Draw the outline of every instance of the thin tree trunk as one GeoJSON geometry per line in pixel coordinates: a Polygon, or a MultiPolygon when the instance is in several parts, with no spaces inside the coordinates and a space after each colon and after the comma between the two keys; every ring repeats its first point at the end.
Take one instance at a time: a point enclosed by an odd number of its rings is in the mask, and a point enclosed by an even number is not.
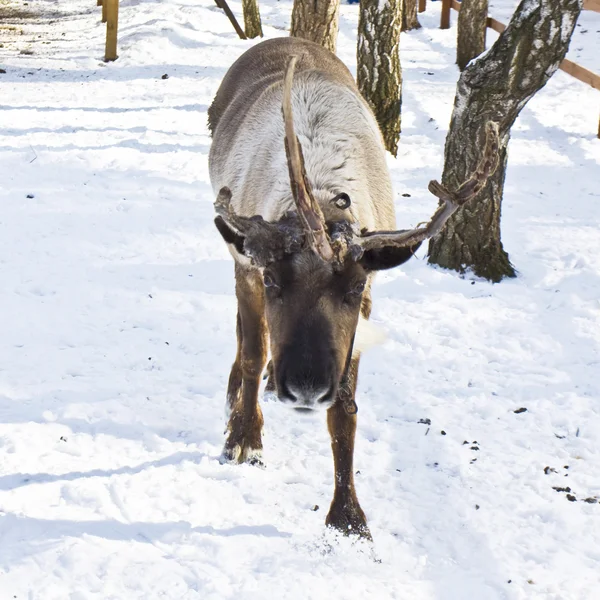
{"type": "Polygon", "coordinates": [[[362,95],[369,103],[373,109],[381,130],[387,150],[396,156],[401,127],[401,102],[402,78],[399,51],[400,32],[402,19],[402,0],[361,0],[358,30],[357,63],[357,82],[362,95]]]}
{"type": "Polygon", "coordinates": [[[420,22],[419,22],[417,14],[417,0],[402,0],[402,24],[401,31],[408,31],[421,28],[420,22]]]}
{"type": "Polygon", "coordinates": [[[462,0],[457,23],[457,64],[462,72],[469,62],[485,51],[488,8],[488,0],[462,0]]]}
{"type": "Polygon", "coordinates": [[[500,165],[482,192],[450,218],[445,229],[429,243],[429,262],[462,272],[470,268],[477,275],[495,282],[514,276],[515,272],[502,245],[500,233],[500,216],[507,159],[507,149],[512,125],[522,109],[538,90],[542,88],[558,68],[567,51],[573,30],[581,9],[581,0],[522,0],[507,28],[487,54],[467,67],[462,73],[458,83],[454,108],[445,147],[445,161],[442,183],[451,189],[456,189],[460,182],[464,181],[477,165],[484,142],[484,124],[491,119],[500,125],[500,165]]]}
{"type": "Polygon", "coordinates": [[[259,11],[258,0],[242,0],[242,4],[244,20],[244,25],[245,33],[248,38],[263,37],[260,13],[259,11]]]}
{"type": "Polygon", "coordinates": [[[291,23],[290,35],[314,41],[322,46],[335,53],[338,33],[339,12],[340,0],[294,0],[291,23]]]}

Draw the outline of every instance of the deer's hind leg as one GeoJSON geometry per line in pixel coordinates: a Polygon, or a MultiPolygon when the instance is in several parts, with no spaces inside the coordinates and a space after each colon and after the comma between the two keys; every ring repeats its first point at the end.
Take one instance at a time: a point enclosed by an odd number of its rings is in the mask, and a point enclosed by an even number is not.
{"type": "Polygon", "coordinates": [[[238,309],[236,321],[236,327],[237,349],[235,360],[231,368],[229,378],[227,391],[226,414],[226,418],[229,419],[236,405],[241,400],[242,380],[241,359],[242,337],[243,333],[242,331],[240,314],[238,309]]]}
{"type": "Polygon", "coordinates": [[[267,351],[267,330],[264,312],[264,292],[260,273],[245,269],[236,264],[235,272],[236,278],[236,292],[238,304],[237,327],[237,354],[230,373],[227,396],[227,404],[230,412],[226,440],[223,451],[223,458],[228,461],[240,463],[262,464],[262,437],[263,417],[258,401],[259,385],[266,361],[267,351]]]}

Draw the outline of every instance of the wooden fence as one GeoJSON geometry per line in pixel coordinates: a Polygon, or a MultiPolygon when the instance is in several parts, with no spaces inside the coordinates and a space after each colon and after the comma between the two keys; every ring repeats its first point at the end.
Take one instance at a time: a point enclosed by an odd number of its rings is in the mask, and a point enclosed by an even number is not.
{"type": "MultiPolygon", "coordinates": [[[[600,91],[600,75],[597,74],[568,59],[564,59],[560,64],[559,68],[568,74],[582,82],[600,91]]],[[[446,29],[450,27],[450,20],[451,8],[460,12],[461,3],[456,0],[442,0],[442,6],[440,26],[441,29],[446,29]]],[[[487,27],[501,34],[506,29],[506,25],[488,15],[487,23],[487,27]]],[[[584,10],[595,11],[600,13],[600,0],[584,0],[584,10]]],[[[425,0],[419,0],[419,9],[421,12],[421,1],[424,9],[425,0]]],[[[598,138],[600,138],[600,120],[599,118],[598,129],[598,138]]]]}
{"type": "MultiPolygon", "coordinates": [[[[107,25],[106,32],[105,56],[104,60],[107,62],[116,60],[118,58],[117,51],[117,40],[119,0],[97,0],[97,6],[102,6],[102,16],[101,21],[107,25]]],[[[223,10],[240,38],[247,39],[245,34],[228,5],[226,0],[215,0],[216,5],[223,10]]],[[[423,11],[425,4],[425,0],[419,0],[423,5],[423,11]]]]}

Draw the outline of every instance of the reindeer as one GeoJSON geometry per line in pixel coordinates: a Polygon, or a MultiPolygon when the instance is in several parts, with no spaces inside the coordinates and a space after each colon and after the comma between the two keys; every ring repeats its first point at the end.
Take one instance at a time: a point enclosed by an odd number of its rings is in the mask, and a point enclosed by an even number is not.
{"type": "Polygon", "coordinates": [[[422,241],[438,233],[450,215],[482,189],[498,163],[498,135],[496,125],[488,121],[483,159],[471,177],[454,194],[433,180],[428,188],[441,202],[431,221],[412,230],[396,230],[393,196],[382,137],[373,113],[361,95],[350,72],[336,56],[315,43],[291,37],[264,41],[245,52],[228,70],[208,111],[212,142],[209,158],[210,178],[216,194],[216,226],[234,258],[237,302],[237,353],[230,374],[227,393],[229,416],[223,459],[237,463],[262,464],[262,413],[257,399],[270,348],[267,388],[283,403],[300,412],[326,410],[335,468],[334,496],[325,522],[329,527],[370,539],[366,518],[357,500],[353,476],[353,453],[357,421],[355,397],[361,340],[355,339],[359,320],[370,316],[372,277],[377,271],[396,267],[410,259],[422,241]]]}

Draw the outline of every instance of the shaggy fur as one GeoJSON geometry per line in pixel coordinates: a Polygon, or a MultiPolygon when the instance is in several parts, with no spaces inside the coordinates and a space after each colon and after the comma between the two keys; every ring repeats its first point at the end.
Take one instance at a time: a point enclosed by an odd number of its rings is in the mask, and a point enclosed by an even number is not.
{"type": "Polygon", "coordinates": [[[281,110],[283,81],[290,53],[299,56],[293,81],[292,100],[295,129],[303,149],[308,178],[327,220],[347,219],[368,230],[392,230],[396,227],[391,183],[386,163],[384,146],[375,118],[360,94],[350,73],[341,61],[317,44],[291,37],[262,42],[243,55],[229,70],[209,111],[209,123],[213,136],[209,159],[210,176],[215,193],[224,185],[232,190],[232,204],[237,213],[244,216],[260,215],[269,221],[275,221],[294,206],[290,188],[287,164],[283,142],[284,128],[281,110]],[[348,210],[340,210],[331,204],[331,198],[341,192],[347,193],[353,202],[348,210]]]}

